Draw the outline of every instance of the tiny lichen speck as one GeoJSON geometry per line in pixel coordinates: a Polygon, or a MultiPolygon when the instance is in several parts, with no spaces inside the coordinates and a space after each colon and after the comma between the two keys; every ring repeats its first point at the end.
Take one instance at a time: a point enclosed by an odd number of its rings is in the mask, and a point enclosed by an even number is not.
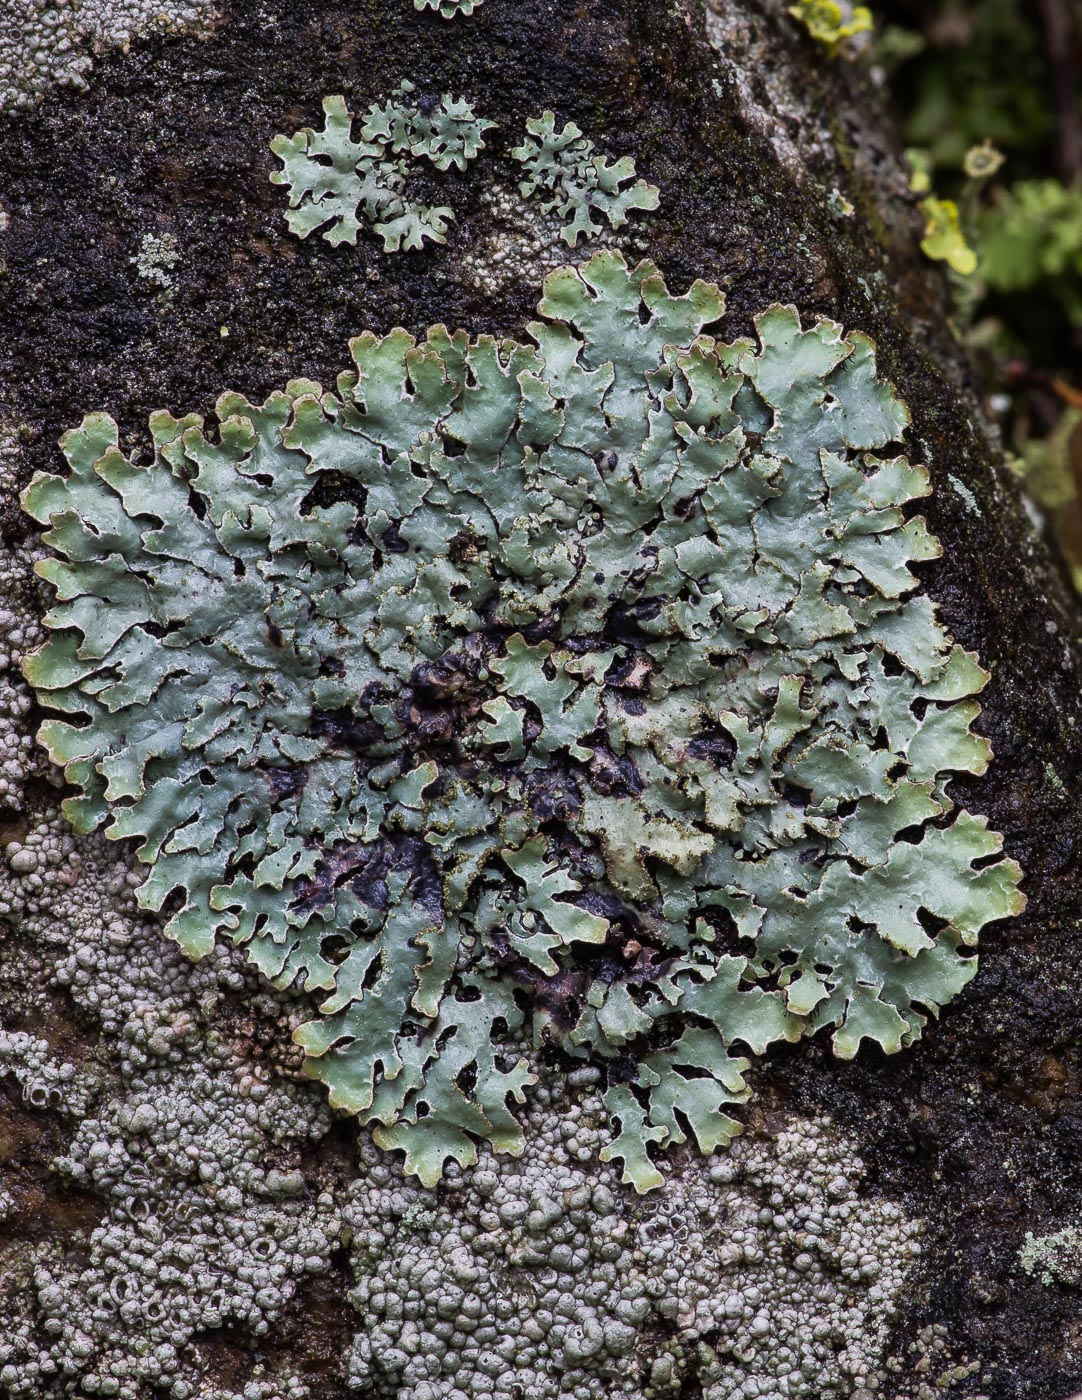
{"type": "Polygon", "coordinates": [[[39,735],[78,793],[64,807],[75,828],[134,840],[149,872],[138,898],[193,957],[230,937],[270,979],[320,994],[318,1014],[297,1033],[315,1074],[427,1183],[476,1154],[476,1139],[521,1151],[515,1104],[532,1081],[525,1035],[602,1069],[613,1139],[604,1152],[640,1190],[661,1181],[651,1150],[694,1138],[708,1152],[739,1130],[729,1111],[747,1097],[745,1053],[829,1028],[837,1054],[852,1057],[864,1037],[896,1051],[972,978],[981,926],[1020,909],[1019,871],[985,821],[955,807],[945,789],[951,772],[983,772],[990,746],[971,730],[985,673],[949,636],[911,568],[940,549],[909,503],[929,492],[927,471],[889,453],[909,415],[876,370],[871,341],[825,320],[803,329],[793,307],[771,307],[757,319],[758,342],[720,343],[708,333],[725,304],[706,282],[672,296],[654,266],[605,252],[548,276],[529,344],[435,328],[418,344],[404,330],[358,336],[335,393],[298,379],[260,405],[226,394],[213,437],[198,418],[153,417],[154,457],[144,466],[124,457],[111,419],[93,415],[66,437],[67,475],[37,474],[23,497],[53,553],[38,568],[57,592],[47,643],[24,663],[41,702],[55,711],[39,735]]]}

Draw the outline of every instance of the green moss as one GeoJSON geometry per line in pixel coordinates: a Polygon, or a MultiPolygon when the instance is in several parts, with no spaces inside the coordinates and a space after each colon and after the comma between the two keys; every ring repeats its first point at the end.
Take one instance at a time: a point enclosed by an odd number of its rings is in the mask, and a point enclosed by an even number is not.
{"type": "Polygon", "coordinates": [[[1074,325],[1082,325],[1082,190],[1067,187],[1052,178],[1019,182],[999,193],[997,200],[981,213],[978,229],[983,275],[993,290],[1010,293],[1029,292],[1043,285],[1052,290],[1074,325]]]}
{"type": "Polygon", "coordinates": [[[846,1058],[867,1038],[895,1051],[972,978],[980,927],[1021,908],[1017,870],[983,820],[955,809],[945,789],[950,772],[983,772],[990,747],[971,730],[985,673],[948,637],[912,568],[939,552],[922,519],[903,510],[930,489],[925,469],[881,452],[906,428],[907,412],[876,374],[872,343],[825,320],[803,330],[795,309],[774,306],[757,319],[758,342],[718,343],[708,331],[724,310],[719,289],[701,282],[673,297],[653,266],[606,252],[549,276],[528,344],[432,329],[420,344],[403,331],[357,337],[335,393],[298,379],[260,405],[224,395],[215,436],[197,419],[155,415],[149,465],[124,458],[112,420],[94,415],[65,439],[68,475],[38,474],[23,497],[53,552],[39,570],[57,589],[49,642],[24,665],[50,718],[40,737],[78,792],[64,807],[76,827],[134,840],[149,873],[138,898],[195,957],[231,937],[269,978],[319,994],[319,1014],[297,1034],[336,1104],[357,1114],[428,1183],[451,1157],[472,1161],[477,1137],[514,1152],[523,1144],[513,1108],[531,1082],[523,1035],[604,1068],[615,1156],[640,1190],[661,1180],[650,1150],[694,1139],[707,1152],[736,1133],[748,1054],[825,1029],[846,1058]]]}

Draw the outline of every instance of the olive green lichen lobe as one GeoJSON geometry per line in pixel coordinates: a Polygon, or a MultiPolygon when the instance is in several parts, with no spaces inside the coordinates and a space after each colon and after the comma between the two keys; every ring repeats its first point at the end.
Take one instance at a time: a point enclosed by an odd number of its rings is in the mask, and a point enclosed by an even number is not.
{"type": "Polygon", "coordinates": [[[76,829],[135,839],[149,872],[138,898],[194,957],[229,937],[269,979],[319,994],[319,1014],[297,1034],[335,1104],[356,1114],[427,1183],[475,1156],[477,1138],[516,1153],[523,1139],[514,1109],[532,1081],[524,1036],[604,1068],[613,1139],[604,1152],[640,1190],[661,1182],[652,1151],[693,1138],[707,1153],[736,1134],[749,1055],[828,1027],[837,1054],[850,1058],[865,1037],[896,1051],[972,979],[981,926],[1020,910],[1019,871],[985,821],[955,807],[945,788],[951,772],[983,773],[991,750],[972,730],[985,673],[947,634],[912,568],[940,552],[923,519],[904,508],[930,491],[926,470],[889,453],[909,415],[876,372],[872,342],[825,320],[804,329],[793,307],[771,307],[757,319],[757,340],[722,344],[708,333],[725,306],[718,288],[700,282],[674,297],[654,267],[605,252],[549,276],[528,343],[433,328],[419,344],[403,330],[359,336],[334,393],[298,379],[260,405],[223,395],[214,437],[197,417],[154,416],[149,465],[124,457],[111,419],[93,415],[64,439],[68,475],[37,474],[23,498],[53,551],[38,570],[57,589],[48,642],[24,664],[41,701],[57,712],[39,736],[78,791],[64,806],[76,829]]]}

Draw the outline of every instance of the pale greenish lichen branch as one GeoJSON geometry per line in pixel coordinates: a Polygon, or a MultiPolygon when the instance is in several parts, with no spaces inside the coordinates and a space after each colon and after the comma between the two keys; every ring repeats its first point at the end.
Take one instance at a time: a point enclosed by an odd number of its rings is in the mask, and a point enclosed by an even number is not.
{"type": "Polygon", "coordinates": [[[440,97],[417,94],[414,85],[405,79],[388,102],[371,104],[354,138],[354,118],[340,94],[323,99],[325,122],[321,132],[306,127],[292,137],[276,136],[270,146],[284,168],[271,174],[271,182],[288,187],[290,196],[286,218],[291,231],[302,239],[318,228],[330,244],[355,243],[363,223],[382,237],[384,251],[421,248],[425,240],[445,244],[447,224],[454,216],[451,207],[423,205],[409,194],[408,181],[417,161],[427,161],[439,171],[462,170],[486,147],[482,135],[496,124],[475,115],[469,102],[446,93],[440,97]]]}
{"type": "Polygon", "coordinates": [[[65,438],[66,475],[37,474],[23,497],[53,553],[38,569],[56,590],[48,641],[24,666],[50,718],[39,735],[77,792],[64,806],[75,828],[133,840],[149,872],[138,898],[193,957],[229,937],[278,985],[303,984],[320,1008],[297,1036],[337,1105],[356,1114],[428,1184],[451,1157],[472,1162],[478,1137],[516,1153],[523,1143],[514,1109],[533,1080],[523,1037],[602,1067],[614,1139],[604,1151],[641,1190],[661,1181],[652,1152],[693,1137],[708,1152],[737,1133],[749,1054],[826,1029],[844,1058],[868,1038],[895,1052],[972,979],[981,926],[1020,910],[1019,871],[984,820],[954,807],[948,776],[985,771],[990,746],[971,731],[986,673],[948,635],[913,569],[940,548],[909,504],[929,492],[927,471],[892,453],[909,415],[876,371],[871,341],[825,320],[803,329],[794,308],[773,306],[757,319],[757,343],[712,338],[724,299],[703,281],[674,297],[654,267],[607,252],[551,274],[526,343],[435,328],[418,344],[403,330],[359,336],[334,393],[298,379],[260,405],[226,394],[212,435],[198,417],[155,416],[149,465],[125,458],[111,419],[93,415],[65,438]]]}
{"type": "Polygon", "coordinates": [[[484,0],[414,0],[414,8],[419,11],[430,9],[435,10],[443,19],[451,19],[458,15],[469,16],[482,4],[484,0]]]}
{"type": "Polygon", "coordinates": [[[603,224],[594,220],[599,215],[614,229],[624,226],[633,210],[657,210],[660,190],[642,180],[635,181],[635,163],[629,155],[609,162],[574,122],[568,122],[557,132],[555,113],[546,110],[541,117],[526,121],[527,136],[510,154],[526,168],[519,192],[525,197],[539,197],[542,212],[556,214],[565,221],[560,236],[572,248],[582,236],[589,238],[603,231],[603,224]]]}

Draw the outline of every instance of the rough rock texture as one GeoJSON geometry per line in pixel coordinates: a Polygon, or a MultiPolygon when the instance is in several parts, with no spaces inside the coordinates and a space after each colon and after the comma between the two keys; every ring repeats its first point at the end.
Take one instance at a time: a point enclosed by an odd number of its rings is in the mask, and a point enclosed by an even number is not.
{"type": "Polygon", "coordinates": [[[124,46],[139,35],[155,31],[192,32],[215,15],[214,0],[7,0],[0,21],[0,111],[28,110],[56,86],[86,88],[95,53],[124,46]]]}
{"type": "MultiPolygon", "coordinates": [[[[851,1356],[869,1394],[1061,1400],[1082,1381],[1078,1291],[1020,1268],[1025,1236],[1049,1237],[1082,1215],[1078,849],[1080,764],[1079,617],[983,436],[937,278],[916,252],[918,227],[876,91],[859,72],[819,52],[778,3],[683,0],[495,0],[448,22],[403,0],[231,0],[208,38],[153,38],[99,58],[87,93],[60,92],[0,127],[0,391],[4,607],[0,787],[3,1112],[0,1117],[1,1394],[87,1393],[264,1400],[338,1400],[356,1377],[377,1397],[456,1394],[415,1370],[423,1335],[474,1357],[462,1395],[480,1397],[504,1334],[469,1343],[470,1329],[432,1315],[447,1284],[425,1274],[432,1235],[462,1238],[464,1272],[491,1228],[500,1269],[512,1270],[513,1226],[486,1223],[486,1200],[529,1207],[530,1175],[566,1178],[552,1221],[573,1259],[602,1180],[576,1156],[554,1158],[556,1123],[573,1126],[559,1079],[531,1158],[479,1167],[462,1193],[443,1187],[409,1238],[422,1273],[408,1280],[398,1231],[377,1328],[370,1300],[380,1231],[416,1196],[345,1120],[331,1123],[317,1087],[300,1084],[288,1033],[301,1011],[261,991],[225,956],[194,970],[134,922],[122,853],[72,841],[58,821],[55,781],[23,742],[32,725],[16,659],[34,645],[40,598],[26,576],[36,541],[14,498],[34,468],[57,468],[56,438],[91,410],[111,412],[133,444],[153,408],[206,412],[225,385],[257,397],[297,374],[331,382],[351,333],[436,323],[521,335],[544,267],[566,258],[557,232],[520,203],[511,148],[526,119],[550,108],[661,189],[661,207],[611,240],[630,254],[650,253],[677,291],[698,275],[727,285],[726,338],[750,332],[753,313],[778,300],[860,329],[876,339],[880,365],[914,412],[908,455],[929,465],[934,490],[926,512],[945,553],[922,573],[949,630],[994,672],[978,723],[997,753],[988,777],[954,782],[957,800],[987,817],[1027,872],[1027,914],[983,935],[980,975],[910,1051],[839,1065],[819,1042],[773,1053],[757,1077],[762,1114],[724,1181],[698,1162],[683,1165],[672,1232],[706,1230],[701,1255],[678,1259],[654,1307],[649,1249],[625,1271],[651,1302],[628,1320],[588,1249],[576,1279],[599,1269],[591,1314],[550,1320],[529,1361],[536,1395],[589,1400],[615,1383],[598,1366],[627,1364],[633,1396],[818,1395],[827,1381],[800,1374],[818,1327],[841,1329],[819,1370],[840,1379],[851,1356]],[[408,79],[435,93],[466,87],[501,124],[483,161],[433,181],[457,211],[446,249],[396,255],[295,240],[286,229],[268,141],[316,120],[323,96],[342,91],[356,110],[408,79]],[[751,1247],[786,1260],[764,1285],[762,1260],[727,1258],[714,1210],[738,1220],[759,1200],[751,1247]],[[822,1173],[842,1155],[851,1215],[810,1247],[808,1223],[824,1216],[822,1173]],[[680,1321],[699,1266],[742,1302],[729,1314],[680,1321]],[[132,1286],[141,1303],[144,1347],[114,1320],[132,1286]],[[812,1142],[823,1171],[789,1168],[786,1144],[812,1142]],[[851,1234],[868,1228],[868,1277],[845,1259],[851,1234]],[[924,1222],[919,1258],[903,1222],[924,1222]],[[884,1335],[867,1327],[875,1287],[884,1335]],[[755,1308],[772,1320],[758,1341],[755,1308]]],[[[633,1238],[646,1229],[644,1206],[608,1185],[633,1238]]]]}

